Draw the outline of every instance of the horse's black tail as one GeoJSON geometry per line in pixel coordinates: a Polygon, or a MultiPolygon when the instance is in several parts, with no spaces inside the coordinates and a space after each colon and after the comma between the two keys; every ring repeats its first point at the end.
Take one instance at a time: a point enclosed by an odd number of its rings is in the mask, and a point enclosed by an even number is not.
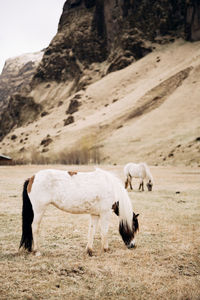
{"type": "Polygon", "coordinates": [[[30,199],[27,192],[27,188],[29,181],[29,179],[24,182],[23,192],[22,197],[23,197],[22,216],[22,235],[21,239],[20,246],[19,248],[23,247],[29,251],[30,253],[32,249],[33,240],[32,229],[33,216],[34,216],[32,205],[30,201],[30,199]]]}

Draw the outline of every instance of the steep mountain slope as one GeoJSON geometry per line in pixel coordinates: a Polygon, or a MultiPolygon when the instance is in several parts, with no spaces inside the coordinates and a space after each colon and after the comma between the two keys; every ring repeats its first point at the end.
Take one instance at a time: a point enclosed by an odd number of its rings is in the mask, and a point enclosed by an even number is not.
{"type": "MultiPolygon", "coordinates": [[[[46,88],[54,90],[54,97],[56,97],[56,105],[48,109],[47,114],[25,127],[17,128],[5,138],[1,144],[1,151],[23,158],[27,157],[30,161],[36,153],[40,153],[44,156],[55,160],[67,153],[72,153],[71,149],[99,149],[102,162],[117,163],[124,163],[130,160],[135,161],[144,160],[152,164],[181,164],[198,165],[199,161],[200,141],[199,143],[200,131],[199,117],[200,105],[199,99],[200,89],[200,65],[199,61],[200,55],[200,42],[190,43],[179,40],[171,44],[157,46],[156,50],[142,59],[119,71],[113,72],[70,97],[66,97],[66,86],[54,83],[53,87],[46,88]],[[72,123],[65,126],[70,116],[72,123]],[[5,151],[14,147],[16,151],[5,151]]],[[[45,87],[41,84],[36,94],[31,94],[36,98],[43,94],[45,87]]]]}
{"type": "MultiPolygon", "coordinates": [[[[19,126],[27,123],[27,119],[18,118],[18,114],[13,115],[13,111],[16,106],[16,97],[6,98],[18,90],[17,103],[22,93],[22,103],[27,98],[27,102],[33,103],[30,108],[31,115],[38,116],[42,110],[42,107],[38,107],[34,102],[42,102],[43,110],[46,110],[46,105],[50,106],[55,105],[55,96],[54,88],[48,88],[53,87],[59,83],[63,83],[68,87],[65,93],[66,97],[84,88],[109,73],[123,68],[153,51],[154,47],[152,43],[164,44],[181,37],[188,40],[193,41],[200,39],[200,19],[199,17],[200,5],[198,0],[185,1],[179,0],[176,1],[170,0],[161,1],[157,0],[122,0],[118,1],[112,0],[107,1],[103,0],[67,0],[64,5],[58,28],[58,32],[44,52],[41,62],[35,73],[30,75],[29,69],[34,71],[35,65],[29,63],[22,67],[18,75],[10,76],[10,80],[6,77],[8,85],[6,86],[4,79],[0,80],[0,102],[4,105],[5,109],[0,111],[0,141],[15,126],[19,126]],[[38,95],[38,87],[39,84],[43,84],[43,93],[38,95]],[[30,100],[29,90],[37,97],[30,100]],[[30,85],[28,84],[33,75],[33,78],[30,85]],[[3,115],[6,110],[6,117],[3,115]]],[[[25,109],[22,104],[20,110],[25,109]]],[[[56,88],[57,93],[60,88],[56,88]]],[[[23,116],[22,112],[19,116],[23,116]]]]}
{"type": "Polygon", "coordinates": [[[0,151],[24,161],[54,161],[81,162],[80,155],[87,156],[87,161],[124,162],[128,160],[145,160],[151,163],[171,163],[198,164],[199,148],[198,106],[199,80],[199,42],[193,42],[200,40],[199,0],[184,1],[122,0],[118,1],[112,0],[67,0],[64,5],[58,28],[58,32],[44,52],[42,59],[35,71],[25,65],[19,73],[25,76],[22,83],[23,88],[16,94],[11,94],[0,114],[0,151]]]}

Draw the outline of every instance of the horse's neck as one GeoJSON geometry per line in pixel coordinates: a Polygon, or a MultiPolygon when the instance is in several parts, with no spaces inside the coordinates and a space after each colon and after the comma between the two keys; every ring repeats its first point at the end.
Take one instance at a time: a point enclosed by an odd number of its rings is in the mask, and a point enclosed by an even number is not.
{"type": "Polygon", "coordinates": [[[150,179],[152,183],[153,182],[153,178],[150,172],[151,171],[148,171],[147,176],[147,177],[150,182],[150,179]]]}
{"type": "Polygon", "coordinates": [[[146,178],[149,180],[153,181],[153,178],[150,171],[148,166],[145,164],[146,178]]]}

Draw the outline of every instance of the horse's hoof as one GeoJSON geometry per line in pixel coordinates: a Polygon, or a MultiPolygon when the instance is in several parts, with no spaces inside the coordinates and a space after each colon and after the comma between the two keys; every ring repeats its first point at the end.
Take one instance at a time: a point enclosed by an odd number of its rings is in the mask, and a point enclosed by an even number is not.
{"type": "Polygon", "coordinates": [[[34,253],[36,257],[37,257],[41,256],[41,252],[39,251],[37,251],[34,253]]]}
{"type": "Polygon", "coordinates": [[[87,253],[89,256],[93,256],[93,252],[91,248],[87,248],[87,253]]]}
{"type": "Polygon", "coordinates": [[[105,252],[109,252],[110,250],[110,248],[103,248],[104,253],[105,252]]]}

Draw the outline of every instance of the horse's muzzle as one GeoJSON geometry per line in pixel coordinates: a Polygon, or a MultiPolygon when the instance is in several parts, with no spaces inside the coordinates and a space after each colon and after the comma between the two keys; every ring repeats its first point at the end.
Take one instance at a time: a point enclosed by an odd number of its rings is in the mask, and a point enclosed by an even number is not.
{"type": "Polygon", "coordinates": [[[135,242],[133,240],[128,246],[127,244],[127,248],[130,249],[136,248],[135,242]]]}

